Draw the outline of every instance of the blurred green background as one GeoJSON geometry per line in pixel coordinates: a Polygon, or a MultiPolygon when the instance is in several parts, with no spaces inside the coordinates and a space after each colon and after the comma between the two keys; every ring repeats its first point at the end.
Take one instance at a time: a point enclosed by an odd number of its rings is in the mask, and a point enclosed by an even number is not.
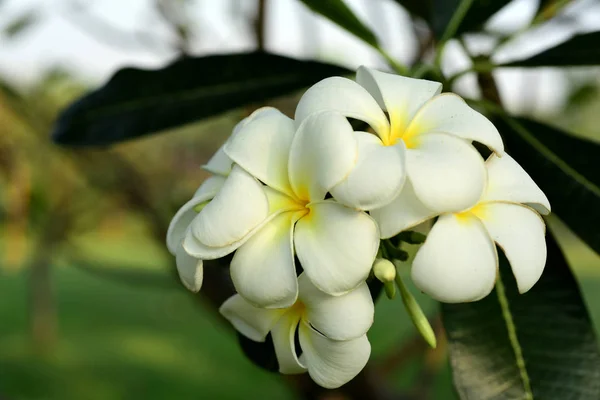
{"type": "MultiPolygon", "coordinates": [[[[101,64],[80,71],[54,60],[54,65],[38,66],[25,80],[16,75],[20,56],[15,56],[47,13],[31,13],[39,2],[29,1],[27,7],[17,6],[15,0],[0,2],[2,35],[0,49],[0,101],[0,331],[0,399],[119,399],[123,398],[228,399],[253,398],[276,399],[294,398],[293,382],[257,368],[243,356],[233,332],[201,296],[190,294],[180,285],[163,242],[166,226],[176,210],[207,175],[199,168],[223,142],[235,124],[256,107],[235,111],[173,132],[102,149],[62,149],[50,143],[49,136],[56,114],[68,103],[94,85],[101,69],[106,76],[114,69],[95,57],[84,62],[101,64]]],[[[369,334],[373,348],[369,369],[374,378],[417,398],[454,399],[443,338],[437,350],[428,350],[417,336],[398,298],[392,301],[382,298],[378,303],[375,324],[369,334]]],[[[598,130],[600,98],[597,69],[562,74],[554,85],[561,88],[548,106],[542,89],[537,94],[505,92],[513,99],[510,107],[600,141],[598,130]]],[[[559,232],[559,240],[579,280],[596,327],[600,328],[600,259],[552,216],[548,223],[559,232]]],[[[364,61],[349,48],[344,54],[328,52],[330,23],[319,20],[324,33],[314,40],[323,44],[312,57],[339,60],[351,66],[378,60],[364,61]]],[[[253,12],[236,14],[235,7],[256,8],[257,2],[231,2],[230,14],[246,18],[243,23],[251,32],[257,18],[253,12]]],[[[166,35],[187,46],[193,41],[193,21],[187,21],[188,32],[166,35]]],[[[269,102],[292,115],[297,95],[269,102]]],[[[435,322],[438,305],[422,295],[417,298],[435,322]]],[[[310,25],[292,34],[311,39],[310,25]]],[[[368,12],[366,2],[354,1],[357,12],[368,12]]],[[[468,75],[457,91],[469,92],[468,75]]],[[[198,13],[211,7],[199,0],[180,3],[201,3],[198,13]]],[[[280,15],[296,18],[291,5],[280,15]]],[[[553,84],[545,76],[541,71],[540,86],[553,84]]],[[[181,22],[166,18],[167,28],[181,22]]],[[[115,63],[137,62],[116,57],[115,63]]],[[[503,85],[507,87],[516,79],[509,77],[503,85]]],[[[244,46],[243,31],[238,41],[244,46]]]]}

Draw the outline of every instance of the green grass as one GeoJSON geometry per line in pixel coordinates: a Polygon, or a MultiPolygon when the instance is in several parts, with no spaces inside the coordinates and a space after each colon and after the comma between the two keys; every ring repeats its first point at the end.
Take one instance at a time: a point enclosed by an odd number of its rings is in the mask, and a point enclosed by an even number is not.
{"type": "MultiPolygon", "coordinates": [[[[123,254],[123,262],[133,265],[129,272],[141,269],[136,259],[145,259],[145,272],[152,278],[138,281],[125,273],[123,282],[109,267],[105,276],[66,266],[53,268],[52,279],[58,303],[59,339],[53,351],[44,356],[35,353],[30,341],[27,314],[27,271],[12,273],[0,272],[0,395],[12,400],[31,399],[65,400],[160,399],[171,398],[180,400],[206,398],[231,399],[250,398],[283,399],[294,397],[278,375],[260,370],[244,358],[230,329],[215,317],[214,313],[176,282],[170,274],[160,269],[159,253],[140,241],[140,249],[131,249],[118,244],[106,244],[95,250],[101,265],[103,252],[114,262],[117,253],[123,254]]],[[[375,364],[415,333],[399,298],[389,302],[384,296],[378,303],[375,323],[369,334],[373,350],[371,360],[375,364]]],[[[595,254],[553,221],[551,225],[561,231],[560,237],[580,282],[596,327],[600,330],[600,262],[595,254]]],[[[416,360],[390,375],[394,387],[406,389],[412,387],[423,360],[416,360]]],[[[450,370],[444,362],[433,383],[433,398],[453,399],[450,370]]],[[[437,304],[411,287],[418,300],[429,315],[436,312],[437,304]]]]}

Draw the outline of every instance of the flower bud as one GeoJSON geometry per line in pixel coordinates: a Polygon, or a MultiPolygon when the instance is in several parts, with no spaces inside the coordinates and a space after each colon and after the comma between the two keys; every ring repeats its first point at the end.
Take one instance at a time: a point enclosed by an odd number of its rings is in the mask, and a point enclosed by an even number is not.
{"type": "Polygon", "coordinates": [[[377,279],[385,284],[387,282],[393,282],[396,276],[396,269],[393,263],[386,259],[380,258],[376,259],[373,265],[373,274],[377,279]]]}
{"type": "Polygon", "coordinates": [[[414,325],[425,340],[432,348],[436,348],[437,342],[435,334],[429,322],[422,309],[412,294],[406,286],[399,275],[397,275],[396,282],[400,291],[403,302],[408,313],[414,325]]]}

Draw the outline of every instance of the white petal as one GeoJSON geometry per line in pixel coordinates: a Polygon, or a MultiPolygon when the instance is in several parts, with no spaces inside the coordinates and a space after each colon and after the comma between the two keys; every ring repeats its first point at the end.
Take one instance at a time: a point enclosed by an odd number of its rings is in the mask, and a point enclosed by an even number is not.
{"type": "Polygon", "coordinates": [[[356,163],[358,155],[357,143],[351,126],[347,119],[340,114],[332,112],[325,112],[311,115],[304,120],[296,132],[290,151],[289,168],[290,182],[295,193],[300,199],[314,201],[323,200],[327,192],[334,186],[343,180],[350,172],[356,163]]]}
{"type": "Polygon", "coordinates": [[[538,281],[542,274],[546,261],[545,224],[539,215],[533,210],[525,206],[514,204],[494,202],[481,205],[476,208],[475,213],[482,221],[492,238],[503,250],[510,264],[516,279],[518,287],[520,293],[526,293],[538,281]]]}
{"type": "Polygon", "coordinates": [[[289,152],[295,129],[293,120],[278,111],[258,117],[247,123],[239,130],[235,137],[228,141],[225,146],[225,151],[232,160],[255,177],[267,185],[286,193],[291,193],[288,176],[288,166],[289,152]]]}
{"type": "Polygon", "coordinates": [[[214,196],[209,192],[194,197],[182,206],[177,212],[171,221],[167,233],[167,247],[171,254],[175,255],[180,244],[183,239],[188,228],[198,214],[194,209],[197,205],[209,200],[214,196]]]}
{"type": "Polygon", "coordinates": [[[373,220],[363,212],[353,210],[333,202],[323,202],[310,205],[310,213],[295,224],[294,241],[297,255],[306,274],[317,288],[331,295],[341,295],[356,287],[367,278],[379,246],[379,234],[377,226],[373,220]]]}
{"type": "Polygon", "coordinates": [[[406,177],[405,166],[406,149],[403,140],[392,146],[384,146],[376,136],[365,132],[354,132],[358,145],[358,159],[357,163],[350,173],[347,178],[331,189],[331,193],[336,200],[351,207],[366,210],[381,207],[389,203],[398,195],[406,177]]]}
{"type": "Polygon", "coordinates": [[[371,69],[361,66],[357,72],[357,82],[364,87],[376,99],[379,104],[390,116],[392,135],[398,137],[406,128],[413,117],[422,105],[431,98],[441,92],[442,87],[441,83],[419,79],[410,78],[398,75],[383,72],[371,69]]]}
{"type": "Polygon", "coordinates": [[[314,328],[329,338],[336,340],[345,340],[354,339],[366,334],[373,322],[374,314],[374,304],[367,285],[364,281],[355,289],[341,296],[331,296],[321,291],[313,285],[305,274],[298,276],[300,299],[306,308],[306,318],[314,328]]]}
{"type": "Polygon", "coordinates": [[[370,214],[379,226],[380,232],[380,237],[384,239],[390,238],[403,231],[418,225],[435,216],[438,214],[426,207],[416,196],[411,181],[407,179],[399,195],[390,204],[378,209],[371,210],[370,214]]]}
{"type": "Polygon", "coordinates": [[[353,379],[367,364],[371,351],[371,347],[366,335],[361,336],[355,339],[344,341],[334,341],[318,333],[305,322],[301,321],[299,329],[300,344],[303,352],[300,359],[308,368],[309,375],[316,383],[325,388],[331,389],[339,387],[353,379]]]}
{"type": "Polygon", "coordinates": [[[486,173],[483,160],[477,151],[465,141],[448,134],[438,133],[429,133],[418,138],[419,143],[417,147],[407,151],[407,172],[414,189],[416,195],[425,206],[438,213],[447,212],[458,212],[472,207],[478,202],[484,190],[486,179],[486,173]]]}
{"type": "Polygon", "coordinates": [[[221,146],[218,150],[206,164],[202,166],[203,169],[213,174],[221,176],[227,176],[231,172],[233,161],[228,157],[224,151],[224,146],[221,146]]]}
{"type": "Polygon", "coordinates": [[[370,94],[360,85],[350,79],[339,77],[331,77],[323,80],[310,87],[304,94],[300,100],[295,113],[295,119],[298,125],[310,115],[316,113],[324,111],[336,111],[345,116],[363,121],[367,123],[382,137],[387,137],[389,133],[389,123],[387,118],[381,108],[370,94]]]}
{"type": "Polygon", "coordinates": [[[479,219],[469,212],[460,215],[450,214],[441,216],[431,230],[424,244],[417,253],[412,265],[412,279],[418,288],[440,302],[454,303],[476,301],[488,295],[494,287],[497,271],[497,254],[492,240],[479,219]]]}
{"type": "Polygon", "coordinates": [[[278,211],[271,214],[246,235],[237,241],[222,247],[211,247],[204,244],[195,237],[190,227],[186,233],[183,242],[183,247],[189,255],[206,260],[218,259],[227,255],[236,250],[245,243],[257,232],[265,225],[282,212],[283,211],[278,211]]]}
{"type": "Polygon", "coordinates": [[[267,335],[285,312],[285,310],[277,309],[265,309],[255,307],[242,298],[239,294],[235,294],[224,302],[218,310],[235,328],[239,332],[250,339],[257,342],[264,342],[267,335]]]}
{"type": "Polygon", "coordinates": [[[403,138],[413,137],[426,132],[442,132],[454,135],[470,141],[474,140],[483,144],[501,156],[505,152],[501,136],[495,126],[485,116],[471,108],[463,99],[452,93],[444,93],[431,99],[417,112],[403,136],[403,138]]]}
{"type": "Polygon", "coordinates": [[[551,208],[548,200],[546,196],[522,167],[511,157],[507,154],[500,158],[493,154],[485,163],[488,175],[488,182],[486,190],[482,198],[481,202],[492,201],[506,201],[516,203],[525,203],[544,215],[548,214],[551,208]]]}
{"type": "Polygon", "coordinates": [[[210,199],[215,196],[222,187],[226,181],[226,177],[218,175],[214,175],[216,176],[211,176],[206,179],[200,186],[196,191],[192,197],[205,196],[209,196],[210,199]]]}
{"type": "Polygon", "coordinates": [[[181,281],[187,289],[193,292],[198,292],[201,288],[203,280],[203,261],[188,255],[180,244],[177,249],[176,256],[176,264],[178,273],[181,281]]]}
{"type": "Polygon", "coordinates": [[[299,360],[296,354],[295,339],[295,335],[301,316],[292,309],[284,314],[273,328],[271,332],[273,340],[275,351],[279,366],[279,372],[285,374],[297,374],[306,372],[306,368],[299,360]]]}
{"type": "Polygon", "coordinates": [[[284,212],[273,219],[252,236],[247,242],[238,249],[233,258],[230,269],[232,280],[237,292],[254,305],[267,308],[283,308],[292,306],[296,301],[298,293],[298,285],[294,260],[292,235],[293,225],[301,214],[293,212],[284,212]]]}
{"type": "Polygon", "coordinates": [[[191,225],[192,231],[195,237],[206,246],[215,247],[221,247],[229,245],[241,239],[251,230],[263,221],[268,216],[268,201],[262,184],[237,165],[232,171],[224,185],[212,201],[203,208],[191,225]]]}

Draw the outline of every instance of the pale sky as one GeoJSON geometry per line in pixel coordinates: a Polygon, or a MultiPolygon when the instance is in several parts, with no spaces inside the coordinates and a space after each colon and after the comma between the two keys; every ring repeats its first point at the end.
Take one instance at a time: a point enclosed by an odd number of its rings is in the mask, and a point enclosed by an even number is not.
{"type": "MultiPolygon", "coordinates": [[[[38,17],[38,23],[16,38],[8,39],[0,34],[0,76],[24,84],[34,81],[44,71],[53,66],[61,66],[78,75],[93,85],[101,84],[119,68],[125,66],[158,67],[168,62],[176,55],[167,43],[173,36],[154,8],[154,0],[0,0],[0,30],[16,17],[33,9],[38,17]],[[77,4],[85,4],[85,13],[77,11],[77,4]],[[110,26],[109,35],[103,25],[110,26]]],[[[383,69],[385,64],[371,48],[328,21],[311,13],[298,0],[270,0],[267,19],[267,49],[272,52],[299,58],[313,58],[335,62],[353,68],[362,64],[383,69]]],[[[192,54],[200,55],[252,50],[255,46],[252,29],[248,22],[255,12],[256,0],[191,0],[185,14],[192,22],[192,54]]],[[[564,74],[555,70],[537,70],[524,72],[519,70],[501,71],[498,75],[501,91],[514,111],[521,111],[525,104],[534,104],[535,109],[527,111],[551,112],[562,105],[567,87],[564,74]],[[535,82],[535,86],[527,87],[524,95],[523,83],[535,82]]],[[[416,49],[416,43],[406,15],[393,0],[346,0],[366,24],[372,28],[390,54],[402,62],[410,62],[416,49]]],[[[498,60],[522,57],[551,46],[577,32],[600,29],[600,0],[578,0],[566,11],[571,17],[568,23],[548,24],[524,35],[494,56],[498,60]]],[[[488,28],[497,31],[513,31],[527,25],[536,7],[537,0],[516,0],[489,21],[488,28]]],[[[459,71],[470,64],[458,45],[450,44],[444,58],[446,71],[459,71]]],[[[467,95],[477,95],[473,77],[466,76],[455,89],[467,95]]],[[[490,41],[484,38],[470,38],[471,52],[483,51],[490,41]]]]}

